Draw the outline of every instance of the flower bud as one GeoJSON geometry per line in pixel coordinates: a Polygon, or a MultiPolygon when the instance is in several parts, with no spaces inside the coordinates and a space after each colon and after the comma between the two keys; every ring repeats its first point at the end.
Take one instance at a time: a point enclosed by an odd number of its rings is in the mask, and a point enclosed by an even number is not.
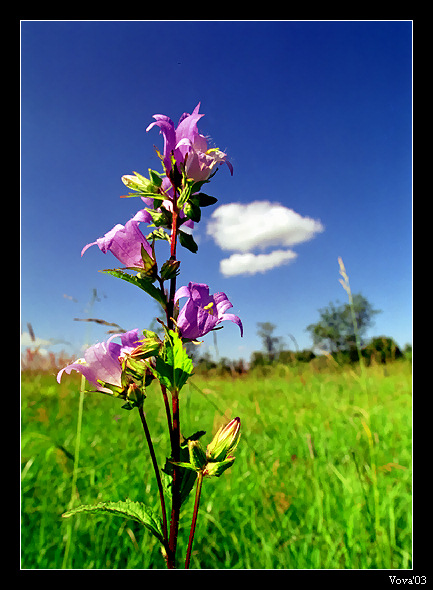
{"type": "Polygon", "coordinates": [[[224,461],[218,462],[211,462],[207,463],[206,467],[203,473],[206,476],[213,477],[218,477],[227,469],[232,466],[235,460],[233,456],[224,461]]]}
{"type": "Polygon", "coordinates": [[[162,265],[160,274],[163,280],[169,280],[177,276],[179,272],[180,261],[176,260],[168,260],[162,265]]]}
{"type": "Polygon", "coordinates": [[[240,418],[238,417],[229,422],[226,426],[220,428],[214,437],[212,441],[207,447],[207,455],[208,461],[217,463],[227,460],[232,452],[233,453],[236,448],[240,438],[240,418]]]}
{"type": "Polygon", "coordinates": [[[162,181],[154,172],[149,169],[149,171],[151,174],[151,181],[135,171],[133,175],[123,175],[121,178],[122,182],[129,188],[135,191],[142,193],[152,193],[157,194],[162,181]]]}
{"type": "Polygon", "coordinates": [[[201,471],[205,467],[207,462],[207,458],[206,453],[201,444],[198,440],[188,440],[188,446],[190,462],[192,466],[195,470],[201,471]]]}
{"type": "Polygon", "coordinates": [[[122,182],[129,188],[133,190],[140,191],[146,190],[151,181],[142,177],[136,176],[136,172],[135,175],[123,175],[121,178],[122,182]]]}

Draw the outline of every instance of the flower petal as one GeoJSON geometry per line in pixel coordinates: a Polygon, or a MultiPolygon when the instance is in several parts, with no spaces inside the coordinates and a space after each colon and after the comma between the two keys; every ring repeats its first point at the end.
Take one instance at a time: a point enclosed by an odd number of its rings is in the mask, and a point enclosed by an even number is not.
{"type": "Polygon", "coordinates": [[[177,302],[180,298],[185,297],[190,297],[190,291],[189,286],[182,286],[176,291],[174,301],[177,302]]]}
{"type": "Polygon", "coordinates": [[[239,326],[241,334],[241,337],[243,337],[243,326],[241,321],[239,317],[233,314],[229,313],[230,314],[223,314],[220,321],[224,321],[228,320],[233,322],[239,326]]]}

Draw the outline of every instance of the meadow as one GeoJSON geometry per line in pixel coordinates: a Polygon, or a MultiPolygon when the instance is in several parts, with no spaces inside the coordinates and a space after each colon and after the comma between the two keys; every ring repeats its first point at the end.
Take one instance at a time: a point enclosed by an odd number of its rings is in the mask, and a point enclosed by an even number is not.
{"type": "MultiPolygon", "coordinates": [[[[407,359],[367,368],[363,377],[352,367],[316,366],[312,363],[291,368],[283,366],[236,377],[193,376],[181,392],[181,431],[186,437],[201,429],[207,430],[202,440],[207,444],[219,425],[239,415],[243,430],[234,465],[219,478],[208,478],[204,483],[190,569],[400,569],[412,567],[412,366],[407,359]]],[[[136,522],[112,516],[79,514],[67,520],[60,517],[70,504],[81,378],[77,375],[57,384],[54,375],[22,371],[22,520],[21,541],[22,569],[117,569],[166,568],[157,540],[136,522]]],[[[128,498],[149,503],[158,511],[158,495],[138,412],[122,410],[120,401],[96,393],[84,395],[80,451],[73,505],[128,498]]],[[[144,407],[159,463],[162,467],[170,448],[165,436],[165,413],[159,388],[150,386],[144,407]]],[[[193,505],[193,493],[182,509],[178,556],[185,556],[193,505]]]]}

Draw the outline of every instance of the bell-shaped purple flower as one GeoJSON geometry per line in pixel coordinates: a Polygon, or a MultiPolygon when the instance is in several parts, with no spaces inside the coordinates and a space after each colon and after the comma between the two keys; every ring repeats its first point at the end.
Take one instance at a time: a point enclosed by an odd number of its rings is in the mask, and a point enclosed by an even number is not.
{"type": "Polygon", "coordinates": [[[97,245],[103,253],[111,252],[125,267],[138,267],[142,268],[144,265],[142,258],[141,247],[142,245],[149,256],[153,258],[152,248],[138,227],[140,222],[153,222],[150,215],[146,210],[141,210],[130,220],[124,225],[118,224],[114,227],[102,237],[93,242],[86,245],[81,252],[81,257],[87,249],[93,245],[97,245]]]}
{"type": "Polygon", "coordinates": [[[176,323],[181,333],[182,337],[193,340],[203,336],[212,330],[222,321],[229,320],[240,326],[241,336],[243,335],[243,328],[242,323],[238,316],[230,313],[224,313],[233,306],[225,294],[221,292],[210,295],[208,285],[191,282],[186,286],[180,287],[175,294],[175,302],[184,296],[189,298],[179,313],[176,323]]]}
{"type": "Polygon", "coordinates": [[[129,354],[140,345],[139,331],[137,329],[121,334],[112,335],[107,342],[97,343],[86,350],[83,357],[59,371],[57,378],[59,384],[64,373],[70,374],[72,370],[76,371],[80,373],[101,392],[106,393],[114,393],[109,388],[105,387],[100,382],[121,388],[122,362],[125,355],[129,354]],[[121,345],[112,341],[120,335],[121,339],[121,345]]]}
{"type": "Polygon", "coordinates": [[[228,160],[226,154],[217,148],[208,149],[207,138],[198,132],[197,121],[205,115],[199,113],[200,102],[194,110],[192,114],[184,113],[180,119],[176,129],[173,122],[168,116],[157,114],[152,117],[157,120],[147,127],[146,132],[157,125],[164,137],[164,166],[168,175],[172,168],[171,157],[172,153],[177,163],[184,164],[187,177],[196,181],[207,180],[211,174],[219,164],[226,163],[233,175],[233,169],[231,164],[228,160]]]}

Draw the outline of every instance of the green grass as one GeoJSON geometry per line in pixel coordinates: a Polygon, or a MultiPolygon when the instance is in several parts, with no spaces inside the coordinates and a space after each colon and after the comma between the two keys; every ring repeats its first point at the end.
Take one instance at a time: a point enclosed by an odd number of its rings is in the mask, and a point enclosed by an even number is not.
{"type": "MultiPolygon", "coordinates": [[[[406,360],[388,365],[367,368],[365,383],[351,370],[314,370],[314,365],[290,369],[284,367],[267,375],[251,375],[236,379],[194,376],[181,392],[181,430],[187,436],[200,429],[208,431],[203,442],[208,443],[219,425],[240,415],[243,433],[234,466],[221,476],[204,482],[190,568],[329,569],[371,568],[396,569],[412,567],[411,483],[412,447],[411,366],[406,360]]],[[[80,383],[80,378],[65,378],[59,387],[53,376],[22,376],[22,569],[62,568],[68,539],[70,546],[65,565],[69,568],[165,568],[157,541],[136,522],[114,517],[79,515],[67,520],[60,517],[70,503],[80,383]]],[[[108,500],[142,500],[159,510],[157,490],[138,413],[122,410],[120,402],[99,394],[85,394],[75,505],[108,500]]],[[[169,451],[162,398],[156,386],[151,388],[144,405],[159,464],[163,464],[169,451]]],[[[182,510],[179,555],[185,558],[194,494],[182,510]]]]}

